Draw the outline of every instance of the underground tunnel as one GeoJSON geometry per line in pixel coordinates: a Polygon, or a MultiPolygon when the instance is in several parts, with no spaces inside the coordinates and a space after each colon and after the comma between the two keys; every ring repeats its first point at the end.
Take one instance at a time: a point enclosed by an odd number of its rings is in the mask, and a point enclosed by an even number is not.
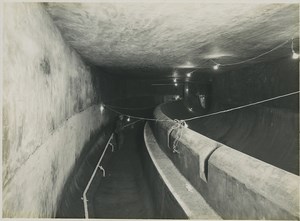
{"type": "Polygon", "coordinates": [[[299,219],[299,3],[261,3],[246,1],[239,3],[179,1],[158,2],[144,1],[113,2],[108,1],[90,3],[34,2],[3,2],[2,25],[3,35],[2,64],[2,218],[9,218],[181,219],[299,219]]]}

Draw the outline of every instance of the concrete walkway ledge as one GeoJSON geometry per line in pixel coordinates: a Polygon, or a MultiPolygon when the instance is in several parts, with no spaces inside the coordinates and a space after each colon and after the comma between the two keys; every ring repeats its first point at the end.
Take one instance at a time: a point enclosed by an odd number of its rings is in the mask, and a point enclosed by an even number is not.
{"type": "Polygon", "coordinates": [[[159,147],[168,157],[179,171],[221,217],[227,219],[280,219],[299,220],[299,176],[293,174],[247,155],[233,149],[187,128],[182,128],[181,135],[176,146],[176,153],[171,149],[174,142],[178,137],[179,129],[177,128],[170,130],[176,123],[174,122],[162,112],[159,105],[154,112],[156,118],[164,121],[158,121],[154,122],[150,125],[159,147]]]}
{"type": "MultiPolygon", "coordinates": [[[[186,215],[187,218],[192,219],[221,219],[211,207],[207,203],[201,195],[177,169],[172,162],[168,157],[159,147],[148,123],[145,125],[144,134],[145,144],[151,160],[160,177],[163,181],[174,198],[186,215]]],[[[167,205],[170,207],[171,205],[167,205]]]]}

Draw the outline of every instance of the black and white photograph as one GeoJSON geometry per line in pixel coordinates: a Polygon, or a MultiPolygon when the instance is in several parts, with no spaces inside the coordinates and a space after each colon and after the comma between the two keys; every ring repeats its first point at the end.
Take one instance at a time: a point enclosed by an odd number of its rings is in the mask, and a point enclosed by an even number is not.
{"type": "Polygon", "coordinates": [[[39,1],[1,0],[0,16],[1,32],[0,52],[1,94],[1,193],[2,199],[0,208],[2,220],[29,219],[84,219],[216,220],[300,220],[299,194],[300,190],[299,163],[299,14],[300,1],[296,0],[210,0],[141,0],[39,1]]]}

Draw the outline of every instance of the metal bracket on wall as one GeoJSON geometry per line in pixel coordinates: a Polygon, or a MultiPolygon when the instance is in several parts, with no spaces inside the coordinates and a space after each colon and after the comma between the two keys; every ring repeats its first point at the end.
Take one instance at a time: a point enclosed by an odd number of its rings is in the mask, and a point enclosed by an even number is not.
{"type": "Polygon", "coordinates": [[[175,124],[168,130],[167,141],[167,145],[170,150],[171,148],[172,150],[172,152],[175,153],[179,154],[180,153],[178,149],[178,142],[182,135],[183,130],[182,132],[183,127],[186,127],[187,124],[186,123],[184,120],[178,120],[176,119],[174,120],[176,124],[175,124]],[[176,136],[173,142],[172,147],[172,148],[170,146],[170,141],[172,136],[172,132],[174,131],[176,132],[176,136]]]}
{"type": "Polygon", "coordinates": [[[103,177],[105,177],[105,169],[101,166],[99,166],[99,168],[102,172],[103,177]]]}
{"type": "Polygon", "coordinates": [[[86,200],[84,201],[88,202],[88,200],[83,198],[82,196],[81,199],[82,200],[86,200]]]}
{"type": "Polygon", "coordinates": [[[111,148],[112,152],[114,152],[114,145],[111,143],[108,144],[112,147],[111,148]]]}

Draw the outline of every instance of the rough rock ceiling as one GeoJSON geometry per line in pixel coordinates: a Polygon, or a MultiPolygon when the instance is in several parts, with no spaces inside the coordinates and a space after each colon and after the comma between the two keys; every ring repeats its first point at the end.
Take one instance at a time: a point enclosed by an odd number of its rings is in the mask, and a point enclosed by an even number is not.
{"type": "MultiPolygon", "coordinates": [[[[296,38],[295,44],[298,48],[299,24],[299,4],[213,4],[189,2],[158,3],[142,2],[116,3],[47,3],[46,8],[66,40],[74,48],[88,61],[101,67],[111,68],[162,69],[175,68],[212,67],[211,58],[220,63],[227,63],[238,62],[261,54],[294,37],[296,38]]],[[[259,62],[265,59],[274,59],[291,53],[291,41],[279,49],[253,62],[259,62]]]]}

